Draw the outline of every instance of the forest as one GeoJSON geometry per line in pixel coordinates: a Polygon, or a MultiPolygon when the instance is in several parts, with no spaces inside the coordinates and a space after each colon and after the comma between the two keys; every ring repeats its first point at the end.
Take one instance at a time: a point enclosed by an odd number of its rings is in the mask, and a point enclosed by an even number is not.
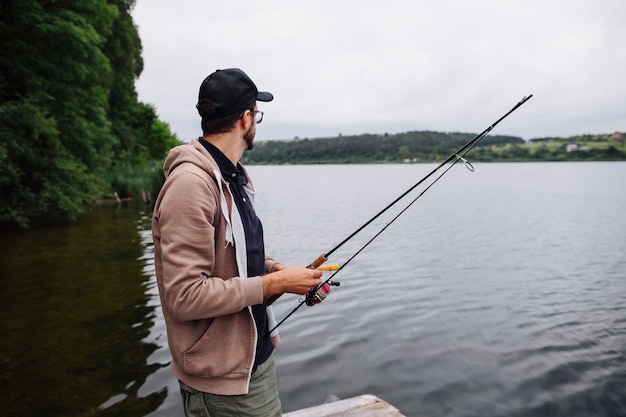
{"type": "Polygon", "coordinates": [[[162,162],[169,149],[180,142],[171,132],[168,124],[158,119],[155,108],[138,100],[134,83],[143,70],[142,45],[130,13],[135,4],[135,0],[101,0],[61,1],[20,0],[0,2],[0,212],[0,223],[10,223],[28,227],[33,220],[43,215],[60,219],[73,219],[100,198],[117,196],[121,198],[156,191],[162,182],[162,162]]]}
{"type": "MultiPolygon", "coordinates": [[[[252,150],[245,153],[242,162],[248,164],[315,164],[338,163],[382,163],[441,162],[466,143],[476,136],[471,133],[447,133],[427,131],[416,131],[396,134],[342,136],[331,138],[280,140],[257,142],[252,150]]],[[[566,161],[599,160],[603,161],[626,160],[626,142],[623,134],[617,132],[610,134],[576,136],[567,138],[540,138],[527,141],[515,136],[489,135],[485,138],[468,154],[468,158],[474,161],[491,162],[566,161]]]]}

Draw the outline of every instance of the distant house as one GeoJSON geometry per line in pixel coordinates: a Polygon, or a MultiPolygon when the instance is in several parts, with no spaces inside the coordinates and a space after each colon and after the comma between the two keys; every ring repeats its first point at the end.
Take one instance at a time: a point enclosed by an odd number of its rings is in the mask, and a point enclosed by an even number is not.
{"type": "Polygon", "coordinates": [[[567,153],[576,152],[587,152],[591,151],[591,147],[585,145],[581,146],[580,146],[576,143],[570,143],[566,145],[566,151],[567,153]]]}
{"type": "Polygon", "coordinates": [[[610,140],[617,141],[621,141],[623,138],[623,136],[621,132],[616,132],[611,135],[610,140]]]}
{"type": "Polygon", "coordinates": [[[579,147],[578,144],[574,143],[568,143],[566,146],[566,152],[568,153],[577,151],[579,147]]]}

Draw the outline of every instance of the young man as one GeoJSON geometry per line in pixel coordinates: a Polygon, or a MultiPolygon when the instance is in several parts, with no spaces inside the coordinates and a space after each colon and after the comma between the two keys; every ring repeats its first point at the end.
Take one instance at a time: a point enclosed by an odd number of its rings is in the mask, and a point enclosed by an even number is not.
{"type": "Polygon", "coordinates": [[[267,335],[275,323],[267,299],[286,292],[304,295],[320,283],[321,272],[303,267],[287,267],[276,262],[265,254],[262,225],[255,213],[253,187],[247,172],[239,161],[245,150],[252,148],[257,125],[264,114],[257,109],[257,101],[269,102],[274,98],[270,93],[258,91],[252,80],[242,70],[233,68],[215,71],[202,82],[197,107],[202,119],[203,136],[189,143],[172,149],[164,164],[166,180],[156,202],[152,222],[156,274],[172,360],[172,368],[180,383],[186,416],[230,417],[235,416],[282,416],[275,378],[274,349],[278,344],[278,335],[267,335]]]}

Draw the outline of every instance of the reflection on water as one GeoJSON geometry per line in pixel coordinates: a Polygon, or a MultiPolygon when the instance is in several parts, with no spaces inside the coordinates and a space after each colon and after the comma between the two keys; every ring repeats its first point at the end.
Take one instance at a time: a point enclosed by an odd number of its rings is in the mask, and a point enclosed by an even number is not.
{"type": "Polygon", "coordinates": [[[112,415],[141,416],[157,409],[168,395],[163,386],[154,392],[138,395],[138,391],[150,375],[166,364],[150,361],[150,355],[160,347],[149,338],[155,317],[155,306],[148,304],[150,277],[143,269],[145,246],[140,240],[139,230],[149,230],[149,215],[137,207],[97,206],[76,224],[52,226],[30,231],[4,231],[0,237],[0,274],[2,281],[2,314],[0,318],[0,392],[0,408],[7,416],[59,416],[112,415]]]}
{"type": "MultiPolygon", "coordinates": [[[[462,169],[452,172],[336,277],[340,282],[334,303],[302,308],[280,327],[282,344],[277,353],[277,376],[284,412],[323,403],[330,394],[345,398],[371,392],[388,401],[408,416],[449,417],[626,416],[626,216],[626,195],[620,182],[626,175],[626,163],[540,164],[476,164],[474,174],[462,169]]],[[[0,409],[8,416],[68,416],[173,417],[181,414],[180,396],[172,372],[154,275],[149,212],[141,205],[96,207],[76,224],[0,234],[0,276],[2,280],[2,313],[0,317],[0,409]]],[[[385,165],[377,166],[270,166],[248,167],[257,188],[259,211],[266,231],[268,252],[287,264],[304,265],[344,237],[433,168],[425,165],[385,165]],[[323,183],[320,193],[309,192],[323,183]]],[[[371,231],[337,251],[332,262],[342,263],[364,243],[371,231]]],[[[297,304],[297,296],[285,295],[274,306],[280,319],[297,304]]],[[[378,230],[389,219],[379,219],[372,230],[378,230]]]]}

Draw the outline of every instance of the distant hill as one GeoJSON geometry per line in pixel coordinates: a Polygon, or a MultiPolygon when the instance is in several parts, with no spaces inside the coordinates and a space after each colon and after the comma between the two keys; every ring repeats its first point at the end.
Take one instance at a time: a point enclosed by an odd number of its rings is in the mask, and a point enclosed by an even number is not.
{"type": "MultiPolygon", "coordinates": [[[[413,131],[399,134],[370,134],[311,139],[256,141],[253,150],[244,153],[243,164],[324,164],[367,163],[432,162],[442,161],[477,135],[472,133],[446,133],[430,131],[413,131]]],[[[469,154],[474,161],[596,160],[626,160],[626,147],[622,133],[598,135],[585,135],[566,138],[540,138],[526,142],[521,137],[496,135],[486,137],[469,154]]]]}

